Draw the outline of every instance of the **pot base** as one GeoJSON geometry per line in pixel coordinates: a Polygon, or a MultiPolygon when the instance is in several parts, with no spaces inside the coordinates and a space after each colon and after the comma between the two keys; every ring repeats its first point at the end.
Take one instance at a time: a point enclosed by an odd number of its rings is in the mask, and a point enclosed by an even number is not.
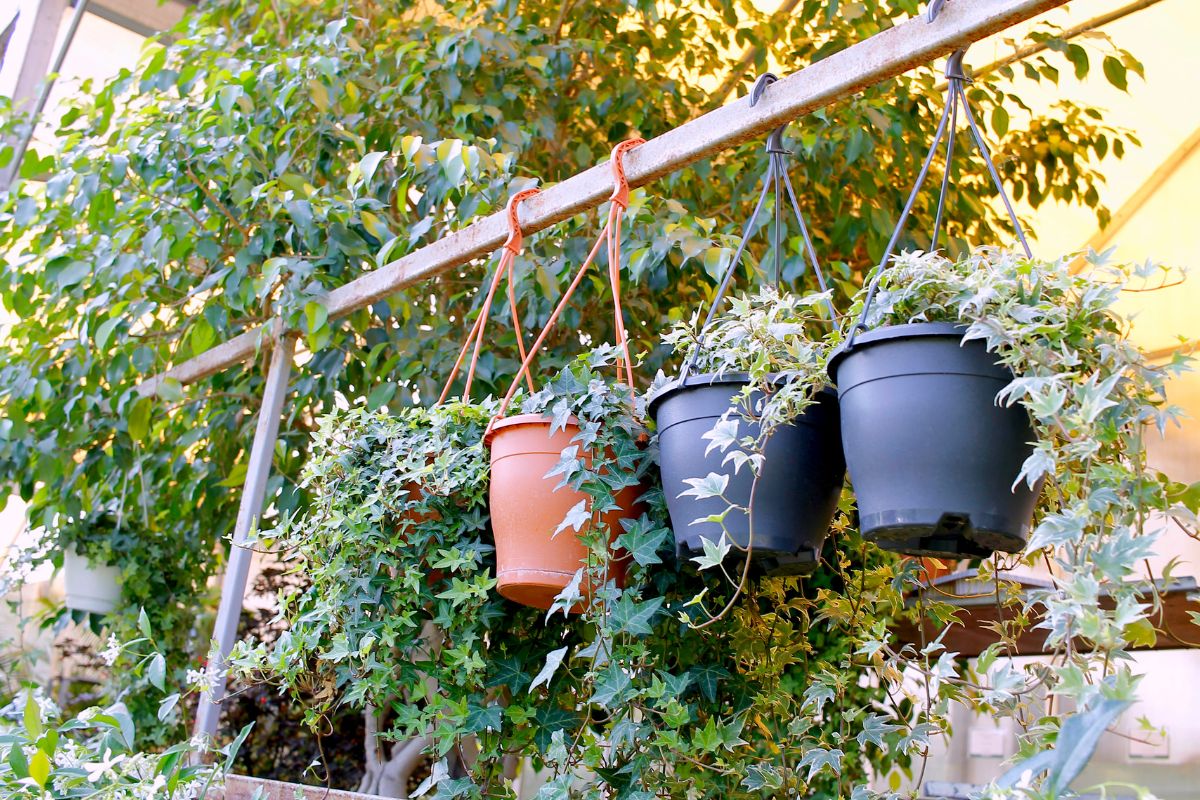
{"type": "MultiPolygon", "coordinates": [[[[886,550],[910,555],[955,558],[973,557],[986,558],[994,552],[1017,553],[1024,549],[1025,539],[997,529],[998,519],[984,517],[977,526],[968,515],[945,513],[933,525],[926,522],[897,522],[896,518],[901,515],[884,514],[870,515],[876,519],[862,518],[862,529],[869,532],[867,538],[886,550]],[[890,518],[890,522],[880,518],[890,518]]],[[[928,518],[928,511],[922,516],[928,518]]]]}

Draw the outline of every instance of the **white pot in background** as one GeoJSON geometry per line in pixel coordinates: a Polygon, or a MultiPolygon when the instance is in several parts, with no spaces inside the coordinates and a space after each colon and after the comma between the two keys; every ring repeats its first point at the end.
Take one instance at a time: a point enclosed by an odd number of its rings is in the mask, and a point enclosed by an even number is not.
{"type": "Polygon", "coordinates": [[[66,601],[66,605],[69,609],[100,614],[111,612],[120,600],[120,570],[116,567],[102,565],[98,566],[93,565],[73,548],[64,551],[63,567],[66,601]]]}

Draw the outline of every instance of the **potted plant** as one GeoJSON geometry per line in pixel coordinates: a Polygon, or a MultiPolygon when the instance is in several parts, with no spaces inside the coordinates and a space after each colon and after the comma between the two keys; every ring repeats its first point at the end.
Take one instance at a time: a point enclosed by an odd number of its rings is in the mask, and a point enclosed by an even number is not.
{"type": "MultiPolygon", "coordinates": [[[[633,368],[620,298],[621,221],[629,203],[630,190],[624,167],[624,155],[644,142],[636,137],[614,146],[610,161],[614,184],[605,222],[593,246],[526,355],[484,439],[491,453],[490,510],[497,550],[497,589],[506,597],[537,608],[551,608],[561,601],[565,610],[578,612],[592,599],[593,591],[610,582],[620,585],[624,579],[623,557],[611,558],[612,542],[623,530],[623,523],[640,517],[638,476],[643,467],[628,448],[628,434],[640,435],[634,401],[633,368]],[[588,270],[592,267],[603,245],[607,252],[607,275],[613,311],[615,345],[584,354],[540,391],[533,391],[531,364],[588,270]],[[520,415],[505,416],[522,380],[529,382],[529,394],[519,403],[520,415]],[[625,386],[600,375],[597,368],[612,363],[625,386]],[[586,475],[601,476],[599,493],[584,490],[582,484],[586,475]],[[587,545],[598,543],[600,564],[589,559],[587,545]]],[[[509,229],[519,231],[514,217],[509,229]]]]}
{"type": "Polygon", "coordinates": [[[910,554],[949,557],[988,556],[994,551],[1020,552],[1027,540],[1046,465],[1029,408],[1018,402],[1035,386],[1055,386],[1093,344],[1085,331],[1072,330],[1061,352],[1050,347],[1068,321],[1080,287],[1062,278],[1067,268],[1063,261],[1045,261],[994,248],[981,248],[956,261],[938,253],[905,252],[879,274],[877,293],[870,302],[870,288],[860,293],[852,320],[861,317],[862,329],[852,329],[828,366],[841,399],[843,440],[863,534],[885,548],[910,554]]]}
{"type": "Polygon", "coordinates": [[[828,303],[828,293],[799,296],[766,287],[756,295],[734,299],[728,312],[719,316],[701,333],[694,323],[679,323],[663,339],[697,371],[654,387],[648,407],[656,423],[659,457],[665,495],[679,552],[691,556],[705,551],[704,541],[728,551],[730,544],[748,553],[773,573],[804,571],[815,565],[844,484],[845,466],[841,450],[838,403],[826,373],[827,342],[809,332],[824,323],[817,309],[828,303]]]}
{"type": "Polygon", "coordinates": [[[614,542],[645,509],[640,502],[649,459],[644,446],[648,435],[642,422],[645,407],[627,383],[610,383],[603,369],[621,361],[622,349],[603,345],[577,358],[537,391],[516,396],[520,414],[496,420],[484,441],[491,453],[490,515],[496,543],[498,591],[508,598],[540,609],[559,608],[579,612],[596,588],[611,582],[623,586],[628,556],[614,542]]]}
{"type": "Polygon", "coordinates": [[[113,611],[121,600],[121,569],[116,563],[114,538],[121,534],[121,520],[118,512],[106,509],[88,515],[72,525],[65,526],[58,531],[58,546],[61,550],[65,605],[70,611],[103,615],[113,611]]]}
{"type": "Polygon", "coordinates": [[[105,615],[115,609],[120,600],[121,592],[121,571],[119,567],[89,557],[73,546],[63,550],[63,576],[66,607],[71,610],[105,615]]]}

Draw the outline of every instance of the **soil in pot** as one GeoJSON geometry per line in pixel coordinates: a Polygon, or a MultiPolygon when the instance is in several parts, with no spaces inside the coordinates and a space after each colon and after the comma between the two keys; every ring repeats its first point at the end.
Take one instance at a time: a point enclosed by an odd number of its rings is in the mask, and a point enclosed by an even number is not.
{"type": "Polygon", "coordinates": [[[980,340],[963,341],[964,327],[948,323],[915,323],[875,329],[858,335],[852,349],[839,349],[830,360],[830,371],[839,392],[843,444],[863,534],[886,549],[907,554],[952,558],[989,556],[993,551],[1020,552],[1026,542],[1040,486],[1013,485],[1036,440],[1028,414],[1022,406],[998,406],[995,396],[1014,378],[980,340]]]}
{"type": "MultiPolygon", "coordinates": [[[[728,410],[748,381],[744,374],[714,375],[707,374],[688,377],[665,388],[650,400],[650,411],[657,424],[664,491],[679,554],[685,558],[703,552],[701,538],[719,542],[723,532],[720,523],[693,521],[723,512],[728,504],[721,498],[698,498],[680,495],[689,488],[684,479],[703,477],[711,472],[730,475],[726,495],[731,502],[751,509],[751,515],[734,509],[725,517],[725,526],[734,543],[743,549],[752,543],[752,556],[768,574],[795,574],[814,568],[837,506],[846,471],[841,444],[837,394],[826,389],[794,424],[776,427],[765,446],[763,467],[756,486],[748,466],[733,474],[731,465],[722,465],[726,453],[715,450],[705,454],[710,442],[703,437],[728,410]]],[[[740,436],[757,435],[759,426],[735,412],[740,436]]],[[[743,555],[735,548],[730,557],[743,555]]]]}
{"type": "MultiPolygon", "coordinates": [[[[540,609],[549,609],[555,598],[571,581],[587,557],[587,549],[578,537],[588,532],[586,526],[578,532],[568,529],[553,535],[570,510],[587,495],[566,487],[558,488],[559,476],[546,478],[580,429],[571,422],[565,428],[551,433],[551,420],[538,414],[523,414],[498,421],[485,439],[491,454],[491,475],[489,493],[491,523],[496,546],[497,588],[503,597],[540,609]]],[[[602,519],[614,538],[624,531],[621,519],[634,519],[643,512],[638,500],[644,490],[640,485],[621,489],[616,498],[619,508],[605,514],[602,519]]],[[[610,577],[623,587],[628,556],[620,552],[610,563],[610,577]]],[[[586,598],[590,595],[587,581],[580,589],[586,598]]]]}
{"type": "Polygon", "coordinates": [[[115,609],[120,599],[120,568],[113,566],[93,564],[73,547],[63,551],[63,570],[65,594],[65,604],[69,609],[98,614],[107,614],[115,609]]]}

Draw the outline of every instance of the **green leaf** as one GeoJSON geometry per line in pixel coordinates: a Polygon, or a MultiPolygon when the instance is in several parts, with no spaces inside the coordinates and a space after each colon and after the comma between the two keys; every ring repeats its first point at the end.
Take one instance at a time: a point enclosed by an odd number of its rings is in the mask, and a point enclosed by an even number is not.
{"type": "Polygon", "coordinates": [[[144,608],[139,608],[138,627],[142,636],[149,640],[153,640],[152,628],[149,617],[144,608]]]}
{"type": "Polygon", "coordinates": [[[160,653],[155,653],[150,662],[147,671],[147,678],[153,686],[161,691],[164,690],[166,664],[164,656],[160,653]]]}
{"type": "Polygon", "coordinates": [[[1111,55],[1105,57],[1103,63],[1103,72],[1110,84],[1123,91],[1128,91],[1127,71],[1126,66],[1117,58],[1111,55]]]}
{"type": "Polygon", "coordinates": [[[619,600],[613,607],[610,620],[614,633],[624,633],[636,636],[642,636],[652,634],[652,619],[658,614],[664,602],[664,598],[658,597],[640,603],[635,601],[628,592],[622,594],[619,600]]]}
{"type": "Polygon", "coordinates": [[[160,721],[165,721],[179,702],[180,698],[180,693],[174,693],[165,697],[160,701],[157,713],[157,719],[160,721]]]}
{"type": "Polygon", "coordinates": [[[97,329],[94,338],[95,345],[97,350],[104,351],[113,332],[116,328],[123,320],[119,317],[114,317],[100,324],[97,329]]]}
{"type": "Polygon", "coordinates": [[[58,273],[57,278],[58,289],[62,290],[70,287],[76,285],[91,274],[91,268],[87,263],[80,261],[72,261],[58,273]]]}
{"type": "Polygon", "coordinates": [[[323,303],[314,300],[306,303],[304,309],[305,318],[307,326],[307,333],[311,335],[317,334],[326,324],[328,317],[328,311],[323,303]]]}
{"type": "Polygon", "coordinates": [[[145,441],[149,433],[153,399],[144,397],[137,400],[130,408],[127,423],[127,430],[131,439],[140,442],[145,441]]]}
{"type": "Polygon", "coordinates": [[[34,754],[30,760],[28,768],[30,778],[37,784],[39,788],[45,788],[48,779],[51,771],[51,763],[49,758],[46,753],[39,749],[34,754]]]}
{"type": "Polygon", "coordinates": [[[40,709],[37,703],[32,689],[26,691],[26,701],[23,712],[23,720],[26,733],[29,739],[34,740],[41,736],[44,729],[42,723],[41,718],[40,709]]]}
{"type": "Polygon", "coordinates": [[[997,137],[1001,137],[1005,136],[1009,129],[1009,115],[1006,109],[1000,105],[994,107],[991,116],[991,121],[992,127],[997,137]]]}
{"type": "Polygon", "coordinates": [[[194,354],[199,354],[209,349],[214,343],[216,339],[216,333],[212,326],[206,318],[201,315],[193,325],[189,339],[194,354]]]}

